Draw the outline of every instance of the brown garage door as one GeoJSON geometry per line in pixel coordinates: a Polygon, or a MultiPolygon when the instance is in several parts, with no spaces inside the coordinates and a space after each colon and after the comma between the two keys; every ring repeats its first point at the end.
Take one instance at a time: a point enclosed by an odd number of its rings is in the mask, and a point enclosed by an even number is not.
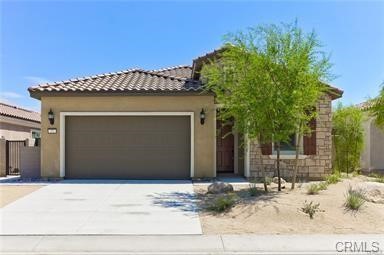
{"type": "Polygon", "coordinates": [[[65,176],[69,178],[118,178],[151,179],[178,179],[190,177],[190,116],[185,116],[67,116],[66,121],[66,136],[65,145],[66,149],[65,176]]]}

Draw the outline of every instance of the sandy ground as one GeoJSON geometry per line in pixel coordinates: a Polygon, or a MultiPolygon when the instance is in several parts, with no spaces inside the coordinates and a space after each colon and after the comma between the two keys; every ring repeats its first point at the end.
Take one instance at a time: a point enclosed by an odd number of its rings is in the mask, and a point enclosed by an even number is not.
{"type": "Polygon", "coordinates": [[[40,185],[0,185],[0,208],[1,208],[14,201],[29,194],[42,187],[44,187],[40,185]]]}
{"type": "MultiPolygon", "coordinates": [[[[253,197],[245,202],[235,205],[229,212],[217,214],[209,212],[200,211],[200,218],[204,234],[242,234],[249,233],[272,234],[335,234],[380,233],[384,233],[384,204],[368,202],[365,203],[360,211],[356,212],[346,211],[343,205],[345,200],[345,194],[349,186],[363,186],[370,183],[376,185],[381,185],[383,189],[384,184],[378,183],[367,182],[367,178],[361,176],[349,179],[345,179],[339,183],[330,185],[327,190],[323,191],[316,195],[306,195],[306,183],[293,191],[290,190],[290,184],[286,185],[287,188],[281,192],[277,192],[276,185],[272,184],[272,192],[257,197],[253,197]],[[312,220],[300,210],[305,201],[319,203],[322,211],[317,213],[312,220]]],[[[205,191],[207,186],[195,185],[195,191],[202,195],[205,191]]],[[[235,190],[244,189],[248,185],[240,187],[235,185],[235,190]]],[[[261,183],[258,187],[262,188],[261,183]]]]}

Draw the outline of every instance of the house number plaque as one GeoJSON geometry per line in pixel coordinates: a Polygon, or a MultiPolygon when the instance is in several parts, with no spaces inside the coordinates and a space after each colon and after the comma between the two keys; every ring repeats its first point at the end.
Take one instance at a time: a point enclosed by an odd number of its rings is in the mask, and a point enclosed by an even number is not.
{"type": "Polygon", "coordinates": [[[55,128],[48,128],[48,134],[56,134],[57,133],[57,129],[55,128]]]}

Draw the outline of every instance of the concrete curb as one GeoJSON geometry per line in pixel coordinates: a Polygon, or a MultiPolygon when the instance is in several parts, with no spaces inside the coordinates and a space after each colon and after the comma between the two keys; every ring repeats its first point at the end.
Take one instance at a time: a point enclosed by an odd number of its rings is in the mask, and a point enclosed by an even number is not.
{"type": "Polygon", "coordinates": [[[176,254],[298,254],[366,254],[370,252],[372,254],[383,254],[384,250],[384,235],[373,234],[371,235],[167,235],[140,236],[130,235],[116,235],[112,236],[108,235],[69,235],[55,236],[51,235],[43,236],[0,236],[0,250],[1,254],[60,254],[134,254],[167,254],[171,255],[176,254]],[[351,248],[347,248],[352,244],[351,248]]]}
{"type": "Polygon", "coordinates": [[[0,177],[0,183],[14,183],[20,179],[20,176],[7,176],[3,177],[0,177]]]}

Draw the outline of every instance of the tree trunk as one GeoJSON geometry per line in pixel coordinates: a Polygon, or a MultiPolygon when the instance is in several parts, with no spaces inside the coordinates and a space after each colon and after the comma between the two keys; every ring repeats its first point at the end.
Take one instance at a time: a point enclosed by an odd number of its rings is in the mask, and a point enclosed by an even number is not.
{"type": "Polygon", "coordinates": [[[266,181],[265,169],[266,168],[262,167],[262,175],[264,187],[265,192],[268,192],[267,182],[266,181]]]}
{"type": "Polygon", "coordinates": [[[280,169],[280,142],[276,142],[277,152],[277,169],[278,185],[278,191],[281,191],[281,184],[280,169]]]}
{"type": "Polygon", "coordinates": [[[291,189],[295,189],[296,179],[299,166],[299,162],[300,146],[302,136],[301,135],[302,124],[300,121],[299,128],[299,129],[296,135],[296,139],[295,144],[296,150],[295,167],[293,170],[292,180],[292,184],[291,189]]]}
{"type": "Polygon", "coordinates": [[[292,179],[291,189],[294,189],[295,187],[296,180],[297,176],[298,168],[299,158],[299,154],[301,139],[302,136],[300,135],[300,131],[296,136],[296,142],[295,140],[296,146],[296,152],[295,163],[294,170],[293,174],[292,179]]]}

